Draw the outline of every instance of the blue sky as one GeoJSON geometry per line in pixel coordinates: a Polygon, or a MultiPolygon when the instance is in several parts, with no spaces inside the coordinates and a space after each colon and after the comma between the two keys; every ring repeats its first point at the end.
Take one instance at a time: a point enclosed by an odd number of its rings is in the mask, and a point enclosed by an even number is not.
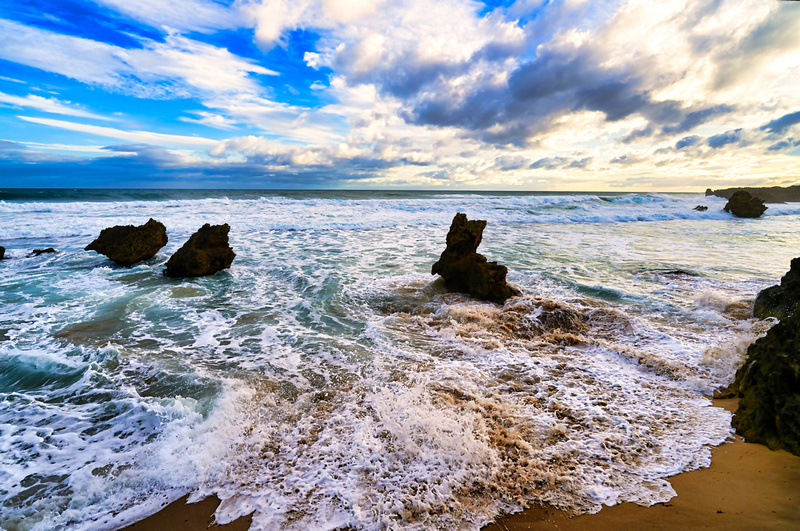
{"type": "Polygon", "coordinates": [[[800,2],[738,0],[648,2],[632,1],[295,0],[30,0],[0,3],[0,187],[341,188],[421,188],[555,190],[694,190],[742,185],[787,185],[800,181],[800,2]]]}

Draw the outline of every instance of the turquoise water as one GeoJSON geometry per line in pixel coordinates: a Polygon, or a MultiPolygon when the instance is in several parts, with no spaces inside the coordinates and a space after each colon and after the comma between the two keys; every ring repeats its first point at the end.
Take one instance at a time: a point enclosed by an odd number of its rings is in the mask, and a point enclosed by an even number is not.
{"type": "Polygon", "coordinates": [[[253,528],[477,529],[499,513],[542,501],[581,513],[626,500],[647,504],[668,500],[674,494],[665,477],[709,464],[710,448],[729,437],[729,413],[713,407],[705,395],[730,382],[748,344],[772,324],[751,319],[751,303],[758,290],[777,282],[800,247],[800,204],[772,205],[761,220],[736,220],[721,211],[725,200],[694,195],[368,192],[0,190],[0,243],[11,258],[0,263],[0,521],[3,529],[113,529],[139,519],[183,495],[221,497],[218,522],[253,513],[253,528]],[[525,292],[502,307],[447,293],[429,271],[443,249],[449,222],[457,211],[489,222],[479,252],[509,267],[509,280],[525,292]],[[170,279],[161,275],[167,258],[204,222],[231,224],[230,240],[237,256],[230,270],[200,279],[170,279]],[[145,223],[151,216],[167,225],[170,242],[154,258],[127,269],[83,248],[107,226],[145,223]],[[33,248],[56,247],[58,253],[27,257],[33,248]],[[697,203],[710,206],[706,213],[691,210],[697,203]]]}

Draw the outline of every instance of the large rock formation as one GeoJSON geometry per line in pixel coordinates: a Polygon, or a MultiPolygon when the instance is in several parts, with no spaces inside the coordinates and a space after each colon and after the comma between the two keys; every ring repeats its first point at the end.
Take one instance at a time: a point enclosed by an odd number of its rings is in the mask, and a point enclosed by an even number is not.
{"type": "Polygon", "coordinates": [[[764,205],[764,201],[756,197],[752,197],[747,191],[740,190],[733,194],[724,208],[725,212],[729,212],[735,216],[743,218],[756,218],[761,216],[768,208],[764,205]]]}
{"type": "Polygon", "coordinates": [[[86,251],[95,251],[106,256],[111,260],[120,265],[129,266],[137,262],[151,258],[168,242],[165,225],[151,218],[148,222],[140,226],[127,225],[110,227],[102,230],[98,238],[85,247],[86,251]]]}
{"type": "Polygon", "coordinates": [[[800,257],[791,260],[790,270],[781,278],[780,285],[776,285],[765,289],[760,292],[755,299],[754,312],[755,317],[761,318],[774,317],[783,320],[791,316],[800,301],[800,257]]]}
{"type": "Polygon", "coordinates": [[[765,203],[800,202],[800,184],[786,187],[746,187],[722,189],[717,190],[707,189],[705,193],[706,196],[715,196],[727,199],[730,199],[735,192],[740,191],[745,191],[764,200],[765,203]]]}
{"type": "Polygon", "coordinates": [[[167,262],[164,274],[171,277],[193,277],[211,275],[223,269],[229,268],[236,255],[228,243],[228,235],[231,227],[227,224],[212,226],[206,223],[195,233],[189,239],[167,262]]]}
{"type": "Polygon", "coordinates": [[[439,260],[432,267],[432,274],[438,274],[442,276],[449,291],[467,293],[476,298],[497,302],[501,302],[520,293],[517,289],[506,283],[507,268],[494,262],[488,262],[484,256],[475,252],[482,239],[482,234],[487,222],[483,220],[468,221],[466,214],[457,213],[452,222],[446,240],[447,245],[439,260]]]}
{"type": "Polygon", "coordinates": [[[733,426],[747,441],[762,443],[773,449],[781,448],[800,456],[800,311],[796,308],[791,317],[782,321],[770,329],[765,337],[760,338],[747,349],[747,360],[737,373],[738,393],[740,397],[739,405],[732,422],[733,426]]]}

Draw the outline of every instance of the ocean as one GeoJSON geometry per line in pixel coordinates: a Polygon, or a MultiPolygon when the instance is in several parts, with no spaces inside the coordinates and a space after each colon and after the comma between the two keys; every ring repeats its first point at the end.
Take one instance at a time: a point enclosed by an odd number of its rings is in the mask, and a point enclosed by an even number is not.
{"type": "Polygon", "coordinates": [[[253,513],[253,529],[479,529],[498,515],[542,502],[579,514],[625,501],[648,505],[673,497],[667,477],[710,464],[710,448],[731,437],[730,414],[712,405],[709,394],[731,382],[749,344],[774,323],[752,319],[752,301],[759,290],[778,282],[800,250],[800,204],[771,204],[762,219],[735,219],[721,210],[726,200],[695,194],[576,193],[460,193],[389,191],[0,190],[0,244],[8,250],[0,269],[0,527],[6,531],[112,529],[137,521],[185,494],[195,501],[214,494],[223,500],[215,516],[220,524],[253,513]],[[488,221],[478,252],[509,267],[508,280],[524,292],[502,306],[447,292],[429,270],[443,250],[450,222],[457,212],[488,221]],[[236,257],[231,268],[208,278],[176,279],[163,276],[164,262],[204,223],[228,223],[236,257]],[[123,268],[84,248],[107,226],[145,223],[151,217],[167,225],[169,243],[153,259],[123,268]],[[48,247],[58,252],[29,257],[30,251],[48,247]]]}

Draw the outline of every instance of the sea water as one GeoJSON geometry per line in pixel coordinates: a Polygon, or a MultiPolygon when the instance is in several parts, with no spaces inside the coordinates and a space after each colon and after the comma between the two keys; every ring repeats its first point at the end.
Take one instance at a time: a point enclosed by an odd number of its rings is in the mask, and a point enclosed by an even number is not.
{"type": "Polygon", "coordinates": [[[0,522],[4,530],[111,529],[136,521],[187,494],[195,501],[214,494],[223,500],[215,516],[220,524],[253,513],[253,529],[477,529],[501,513],[544,502],[577,514],[626,501],[648,505],[674,497],[666,477],[710,464],[710,449],[730,436],[730,413],[712,406],[708,395],[731,381],[748,345],[774,323],[752,318],[752,301],[759,290],[778,282],[800,249],[800,204],[771,205],[761,220],[736,219],[721,210],[726,200],[698,195],[372,192],[0,190],[0,244],[8,249],[0,267],[0,522]],[[457,211],[488,222],[479,252],[509,267],[508,280],[524,292],[500,306],[449,293],[429,269],[442,253],[449,224],[457,211]],[[163,277],[164,262],[204,223],[230,224],[230,242],[237,255],[230,269],[209,277],[180,279],[163,277]],[[145,223],[151,217],[167,225],[169,242],[155,257],[132,267],[117,266],[103,256],[82,250],[107,226],[145,223]],[[57,253],[28,256],[34,248],[55,247],[57,253]]]}

